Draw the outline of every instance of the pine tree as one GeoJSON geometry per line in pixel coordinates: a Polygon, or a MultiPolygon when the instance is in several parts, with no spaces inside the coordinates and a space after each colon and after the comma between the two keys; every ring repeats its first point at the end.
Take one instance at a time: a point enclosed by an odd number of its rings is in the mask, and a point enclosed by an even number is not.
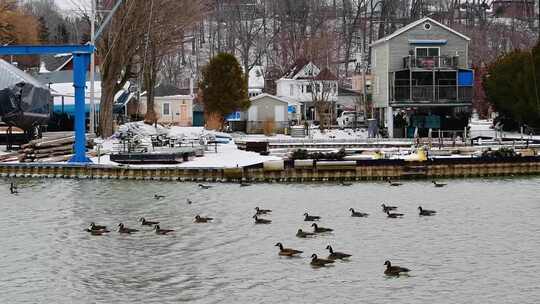
{"type": "Polygon", "coordinates": [[[222,121],[228,115],[239,110],[246,110],[250,105],[248,97],[247,80],[238,61],[233,55],[225,53],[221,53],[210,60],[203,70],[203,78],[200,84],[203,94],[203,98],[207,114],[219,115],[222,121]]]}
{"type": "Polygon", "coordinates": [[[540,43],[531,50],[523,51],[517,50],[499,58],[489,66],[487,75],[485,76],[483,84],[488,98],[498,112],[501,120],[507,127],[516,128],[520,125],[526,124],[532,127],[540,128],[540,43]]]}

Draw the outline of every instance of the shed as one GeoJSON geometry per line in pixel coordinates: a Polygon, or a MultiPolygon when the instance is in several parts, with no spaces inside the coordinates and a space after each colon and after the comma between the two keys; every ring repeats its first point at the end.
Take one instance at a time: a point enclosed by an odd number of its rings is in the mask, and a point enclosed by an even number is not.
{"type": "Polygon", "coordinates": [[[246,132],[251,134],[256,133],[264,133],[265,125],[271,126],[275,133],[284,133],[285,129],[289,126],[288,115],[288,102],[281,98],[268,94],[261,94],[251,99],[251,105],[247,112],[247,117],[246,132]]]}

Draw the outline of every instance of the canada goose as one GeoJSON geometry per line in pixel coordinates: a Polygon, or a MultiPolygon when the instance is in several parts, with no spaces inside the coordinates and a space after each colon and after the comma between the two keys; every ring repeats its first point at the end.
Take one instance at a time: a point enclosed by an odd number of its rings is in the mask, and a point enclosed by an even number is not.
{"type": "Polygon", "coordinates": [[[442,183],[438,183],[434,180],[431,182],[433,183],[435,187],[443,187],[447,185],[448,184],[442,183]]]}
{"type": "Polygon", "coordinates": [[[213,187],[209,185],[199,184],[198,183],[198,187],[202,189],[209,189],[213,187]]]}
{"type": "Polygon", "coordinates": [[[334,252],[332,247],[329,244],[326,248],[330,253],[328,257],[328,259],[332,260],[341,259],[345,259],[351,257],[352,255],[340,252],[334,252]]]}
{"type": "Polygon", "coordinates": [[[390,186],[401,186],[402,184],[403,183],[393,182],[389,179],[386,181],[388,182],[390,186]]]}
{"type": "Polygon", "coordinates": [[[277,246],[278,246],[280,250],[279,253],[280,256],[287,256],[291,257],[295,255],[303,253],[303,251],[298,250],[290,248],[284,248],[281,242],[279,242],[274,245],[277,246]]]}
{"type": "Polygon", "coordinates": [[[273,221],[266,219],[258,218],[257,215],[254,215],[253,217],[255,220],[255,224],[269,224],[273,221]]]}
{"type": "Polygon", "coordinates": [[[244,182],[243,181],[240,185],[240,187],[246,187],[251,186],[251,184],[244,182]]]}
{"type": "Polygon", "coordinates": [[[89,227],[88,230],[96,231],[97,230],[106,230],[106,226],[101,225],[97,225],[93,222],[91,222],[89,227]]]}
{"type": "Polygon", "coordinates": [[[410,271],[408,268],[401,267],[397,266],[392,266],[390,261],[386,260],[384,264],[385,265],[387,266],[385,271],[384,272],[385,275],[394,276],[398,276],[402,273],[406,273],[410,271]]]}
{"type": "Polygon", "coordinates": [[[330,264],[335,262],[336,261],[326,259],[322,259],[318,258],[316,254],[312,254],[311,259],[312,257],[312,261],[310,263],[312,266],[323,267],[327,264],[330,264]]]}
{"type": "Polygon", "coordinates": [[[309,232],[305,232],[301,229],[298,229],[298,230],[296,234],[297,237],[301,238],[305,238],[315,235],[315,233],[309,232]]]}
{"type": "Polygon", "coordinates": [[[401,217],[405,214],[397,213],[390,213],[388,210],[386,213],[389,219],[390,218],[396,218],[401,217]]]}
{"type": "Polygon", "coordinates": [[[107,230],[93,230],[87,229],[86,231],[90,233],[92,235],[97,236],[101,236],[105,234],[111,232],[107,230]]]}
{"type": "Polygon", "coordinates": [[[139,231],[140,230],[134,229],[133,229],[125,227],[123,223],[119,223],[118,226],[119,227],[118,230],[119,233],[131,234],[131,233],[139,231]]]}
{"type": "Polygon", "coordinates": [[[16,183],[11,182],[10,186],[10,190],[11,194],[18,194],[18,187],[14,184],[16,183]]]}
{"type": "Polygon", "coordinates": [[[317,221],[321,219],[321,217],[319,216],[315,216],[307,214],[309,213],[304,213],[305,219],[304,217],[304,221],[317,221]]]}
{"type": "Polygon", "coordinates": [[[193,203],[190,199],[186,199],[187,204],[192,204],[193,203]]]}
{"type": "Polygon", "coordinates": [[[266,214],[272,212],[272,210],[268,209],[260,209],[259,207],[255,207],[256,213],[257,215],[266,214]]]}
{"type": "Polygon", "coordinates": [[[143,217],[142,216],[139,220],[141,223],[141,225],[149,226],[153,226],[159,224],[159,222],[157,221],[148,221],[143,217]]]}
{"type": "Polygon", "coordinates": [[[396,210],[398,208],[395,206],[387,206],[383,203],[384,204],[381,204],[382,209],[384,213],[385,213],[392,210],[396,210]]]}
{"type": "Polygon", "coordinates": [[[420,206],[418,207],[419,211],[419,215],[422,216],[431,216],[436,214],[436,211],[424,209],[420,206]]]}
{"type": "Polygon", "coordinates": [[[156,234],[163,235],[168,234],[166,233],[174,232],[174,230],[170,229],[161,229],[159,225],[155,225],[153,230],[154,230],[156,234]]]}
{"type": "Polygon", "coordinates": [[[314,227],[314,232],[317,233],[330,232],[334,230],[330,228],[320,227],[315,223],[311,223],[313,224],[310,226],[314,227]]]}
{"type": "Polygon", "coordinates": [[[356,211],[352,208],[350,208],[349,211],[351,211],[351,217],[366,217],[370,214],[366,213],[358,212],[356,211]]]}
{"type": "Polygon", "coordinates": [[[213,220],[213,218],[209,217],[201,217],[200,215],[196,215],[195,218],[194,222],[197,223],[206,223],[213,220]]]}
{"type": "Polygon", "coordinates": [[[154,197],[156,200],[164,199],[165,197],[166,196],[162,195],[155,194],[154,197]]]}

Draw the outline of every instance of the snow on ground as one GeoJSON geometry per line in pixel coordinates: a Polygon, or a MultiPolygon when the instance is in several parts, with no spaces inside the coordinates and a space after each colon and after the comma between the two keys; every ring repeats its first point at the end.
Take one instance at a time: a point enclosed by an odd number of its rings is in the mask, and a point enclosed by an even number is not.
{"type": "MultiPolygon", "coordinates": [[[[219,144],[217,154],[214,150],[213,146],[209,146],[210,151],[205,151],[204,157],[198,157],[193,160],[179,164],[171,164],[165,165],[161,164],[149,165],[129,165],[130,167],[137,168],[168,167],[191,168],[230,168],[247,166],[273,160],[281,160],[281,158],[274,156],[263,156],[257,153],[239,150],[235,144],[232,142],[228,144],[219,144]]],[[[98,161],[98,157],[90,158],[95,164],[110,165],[121,165],[111,161],[108,155],[104,155],[98,161]]],[[[112,147],[113,141],[111,140],[104,141],[104,147],[112,147]]]]}
{"type": "Polygon", "coordinates": [[[325,140],[327,139],[332,141],[341,139],[348,140],[363,140],[368,138],[368,132],[364,129],[360,129],[357,131],[350,129],[343,129],[345,130],[337,129],[325,130],[325,133],[322,132],[317,128],[310,129],[311,135],[303,138],[293,137],[289,135],[277,134],[273,136],[267,136],[260,134],[247,135],[243,134],[238,136],[239,138],[246,139],[270,140],[293,139],[307,139],[325,140]]]}

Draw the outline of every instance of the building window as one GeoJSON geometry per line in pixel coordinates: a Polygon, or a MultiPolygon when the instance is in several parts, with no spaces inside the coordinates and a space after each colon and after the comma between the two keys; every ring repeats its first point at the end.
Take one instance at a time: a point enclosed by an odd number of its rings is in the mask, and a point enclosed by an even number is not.
{"type": "Polygon", "coordinates": [[[293,96],[294,94],[294,87],[292,83],[290,86],[290,96],[293,96]]]}
{"type": "Polygon", "coordinates": [[[376,76],[374,78],[373,90],[373,94],[375,95],[379,95],[379,78],[380,77],[376,76]]]}
{"type": "Polygon", "coordinates": [[[423,27],[424,27],[425,30],[430,30],[431,28],[431,24],[429,23],[424,23],[423,27]]]}
{"type": "Polygon", "coordinates": [[[416,49],[416,57],[439,57],[439,51],[440,51],[438,47],[421,47],[417,48],[416,49]]]}
{"type": "Polygon", "coordinates": [[[313,91],[312,85],[307,85],[306,88],[306,92],[308,93],[312,93],[313,91]]]}
{"type": "Polygon", "coordinates": [[[170,115],[170,103],[163,103],[162,106],[162,115],[170,115]]]}

